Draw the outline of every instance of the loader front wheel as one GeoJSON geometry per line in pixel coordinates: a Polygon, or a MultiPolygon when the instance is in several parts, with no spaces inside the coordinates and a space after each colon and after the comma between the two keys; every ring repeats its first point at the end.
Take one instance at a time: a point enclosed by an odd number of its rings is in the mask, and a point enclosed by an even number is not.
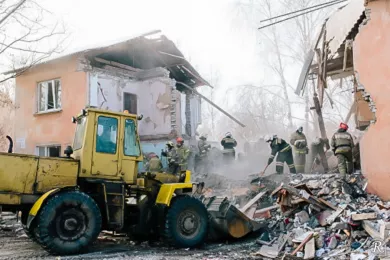
{"type": "Polygon", "coordinates": [[[86,194],[78,191],[71,191],[60,193],[51,198],[42,209],[38,216],[36,238],[43,248],[51,254],[64,255],[76,254],[84,250],[91,243],[96,239],[100,232],[102,222],[101,213],[98,206],[92,198],[86,194]]]}
{"type": "Polygon", "coordinates": [[[169,245],[182,248],[195,247],[199,246],[203,243],[207,236],[208,228],[208,214],[206,208],[202,202],[194,197],[186,196],[181,196],[174,199],[167,212],[165,220],[164,237],[166,241],[169,245]]]}

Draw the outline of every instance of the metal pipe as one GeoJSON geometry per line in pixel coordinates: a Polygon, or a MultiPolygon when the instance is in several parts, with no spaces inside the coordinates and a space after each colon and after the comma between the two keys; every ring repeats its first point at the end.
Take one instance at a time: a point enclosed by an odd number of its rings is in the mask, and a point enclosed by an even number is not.
{"type": "Polygon", "coordinates": [[[244,127],[246,126],[235,118],[220,107],[203,95],[201,94],[197,91],[186,84],[182,82],[176,81],[176,83],[181,85],[183,86],[197,95],[202,98],[214,107],[227,116],[238,124],[242,127],[244,127]]]}

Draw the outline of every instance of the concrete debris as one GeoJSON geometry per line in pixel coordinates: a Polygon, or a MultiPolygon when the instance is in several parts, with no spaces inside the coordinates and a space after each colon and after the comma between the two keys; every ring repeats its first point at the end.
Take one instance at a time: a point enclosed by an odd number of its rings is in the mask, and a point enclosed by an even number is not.
{"type": "MultiPolygon", "coordinates": [[[[268,221],[268,230],[270,238],[279,237],[279,241],[285,241],[278,256],[284,259],[326,259],[330,260],[343,259],[378,259],[380,252],[373,252],[374,248],[380,245],[385,248],[390,239],[390,203],[383,202],[377,197],[366,193],[362,187],[366,184],[362,175],[358,173],[350,176],[347,180],[343,180],[336,174],[330,176],[302,174],[292,175],[289,180],[279,183],[270,195],[279,207],[278,211],[272,211],[271,217],[268,221]]],[[[258,242],[262,250],[268,250],[272,243],[267,240],[264,244],[258,242]]],[[[269,189],[275,185],[268,186],[266,182],[257,181],[263,184],[269,189]]],[[[268,176],[267,183],[273,178],[268,176]]]]}

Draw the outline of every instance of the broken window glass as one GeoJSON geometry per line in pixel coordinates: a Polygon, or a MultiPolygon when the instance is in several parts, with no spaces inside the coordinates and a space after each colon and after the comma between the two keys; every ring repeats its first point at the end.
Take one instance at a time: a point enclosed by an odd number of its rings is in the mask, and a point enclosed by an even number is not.
{"type": "Polygon", "coordinates": [[[42,82],[41,81],[38,85],[38,112],[42,112],[47,111],[60,109],[61,107],[61,85],[60,80],[56,79],[57,80],[53,80],[42,82]]]}

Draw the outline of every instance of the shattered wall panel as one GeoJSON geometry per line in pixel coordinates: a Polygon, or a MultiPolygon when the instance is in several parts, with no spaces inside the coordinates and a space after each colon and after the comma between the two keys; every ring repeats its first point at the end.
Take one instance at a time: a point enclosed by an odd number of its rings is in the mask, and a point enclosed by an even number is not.
{"type": "MultiPolygon", "coordinates": [[[[110,73],[106,73],[99,71],[101,72],[90,72],[91,78],[98,77],[96,82],[98,90],[97,97],[97,103],[99,108],[117,111],[123,111],[123,93],[125,92],[137,95],[137,113],[144,115],[143,119],[139,123],[140,136],[148,136],[153,140],[153,136],[162,135],[169,135],[172,129],[171,124],[171,104],[172,80],[167,77],[162,77],[154,78],[142,81],[133,80],[123,77],[114,76],[110,73]]],[[[94,93],[90,93],[91,96],[96,95],[95,91],[94,93]]],[[[91,90],[95,89],[93,86],[91,90]]]]}

